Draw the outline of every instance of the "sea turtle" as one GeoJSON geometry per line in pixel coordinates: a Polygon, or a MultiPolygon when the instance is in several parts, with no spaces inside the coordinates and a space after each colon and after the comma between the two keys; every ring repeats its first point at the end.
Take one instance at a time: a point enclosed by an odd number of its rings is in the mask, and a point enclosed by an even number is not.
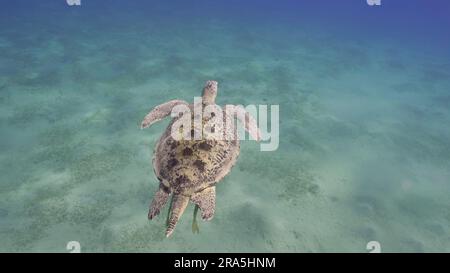
{"type": "Polygon", "coordinates": [[[198,208],[200,209],[202,220],[210,220],[214,217],[216,192],[215,186],[225,175],[229,173],[236,161],[240,150],[239,140],[235,123],[235,116],[243,124],[246,131],[256,140],[260,141],[260,133],[255,120],[242,106],[227,105],[223,110],[214,103],[217,95],[218,83],[214,81],[207,81],[202,94],[202,99],[191,104],[181,100],[172,100],[157,106],[147,114],[141,124],[141,128],[146,128],[165,117],[171,115],[173,119],[156,145],[152,162],[154,171],[159,181],[159,187],[151,203],[148,215],[149,220],[155,218],[173,194],[169,210],[166,234],[167,238],[171,235],[179,219],[190,201],[195,204],[194,220],[198,208]],[[191,128],[175,128],[181,119],[185,113],[189,124],[194,124],[191,128]],[[199,115],[196,107],[201,107],[202,111],[209,107],[217,110],[207,112],[206,110],[199,115]],[[177,115],[173,113],[176,107],[186,109],[177,115]],[[191,138],[185,136],[189,129],[191,138]],[[195,134],[200,133],[200,138],[195,134]]]}

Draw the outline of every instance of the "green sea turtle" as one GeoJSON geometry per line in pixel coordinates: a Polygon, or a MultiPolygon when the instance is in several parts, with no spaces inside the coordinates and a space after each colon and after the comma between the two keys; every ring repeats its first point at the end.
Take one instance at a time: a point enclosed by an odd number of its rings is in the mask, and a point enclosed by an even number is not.
{"type": "Polygon", "coordinates": [[[166,233],[167,237],[171,235],[179,219],[190,201],[195,204],[194,220],[199,207],[203,221],[213,219],[215,209],[216,189],[215,185],[226,175],[230,172],[238,157],[240,149],[239,139],[235,123],[235,117],[242,122],[246,131],[256,140],[260,141],[260,133],[255,120],[242,106],[227,105],[223,110],[215,104],[218,85],[217,81],[207,81],[202,94],[202,99],[191,104],[181,100],[172,100],[157,106],[147,114],[141,124],[141,128],[146,128],[158,121],[170,115],[173,119],[157,143],[153,158],[153,169],[159,181],[159,187],[151,203],[148,215],[149,220],[155,218],[173,194],[169,210],[166,233]],[[182,126],[176,127],[180,122],[183,115],[173,113],[176,107],[184,109],[181,113],[185,115],[192,126],[188,128],[182,126]],[[207,112],[208,107],[216,110],[207,112]],[[202,112],[195,111],[201,106],[202,112]]]}

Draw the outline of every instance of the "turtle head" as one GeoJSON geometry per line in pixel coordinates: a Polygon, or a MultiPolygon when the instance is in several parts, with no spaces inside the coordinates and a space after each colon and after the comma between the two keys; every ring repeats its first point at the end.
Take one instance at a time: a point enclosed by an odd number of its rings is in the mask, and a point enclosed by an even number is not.
{"type": "Polygon", "coordinates": [[[218,85],[217,81],[207,81],[203,90],[202,99],[204,104],[215,104],[215,99],[217,95],[218,89],[218,85]]]}

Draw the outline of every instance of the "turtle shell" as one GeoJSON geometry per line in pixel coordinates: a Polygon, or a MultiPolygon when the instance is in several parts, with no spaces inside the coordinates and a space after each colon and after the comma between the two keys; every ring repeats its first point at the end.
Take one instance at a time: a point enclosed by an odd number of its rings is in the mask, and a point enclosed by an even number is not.
{"type": "MultiPolygon", "coordinates": [[[[192,126],[191,133],[191,139],[183,139],[177,140],[172,137],[171,133],[175,123],[179,118],[174,118],[156,145],[153,161],[153,165],[155,173],[161,183],[170,189],[171,192],[188,196],[218,183],[224,176],[230,172],[238,157],[240,148],[234,123],[226,129],[224,123],[218,122],[211,122],[211,117],[203,117],[201,127],[192,126]],[[234,134],[235,137],[231,139],[209,137],[207,132],[199,139],[194,138],[195,132],[201,130],[207,122],[218,130],[222,129],[224,134],[234,134]]],[[[223,111],[224,121],[227,114],[223,111]]],[[[194,117],[192,114],[192,122],[194,117]]]]}

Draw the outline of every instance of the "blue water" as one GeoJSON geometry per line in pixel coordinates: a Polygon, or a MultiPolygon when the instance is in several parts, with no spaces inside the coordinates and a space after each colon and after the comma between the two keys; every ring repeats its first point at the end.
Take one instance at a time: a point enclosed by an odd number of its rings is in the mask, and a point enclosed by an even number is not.
{"type": "Polygon", "coordinates": [[[0,1],[0,252],[66,252],[67,241],[79,241],[83,252],[341,252],[367,252],[368,241],[379,241],[382,252],[450,252],[450,1],[382,0],[380,6],[368,6],[365,0],[342,1],[239,1],[235,0],[155,1],[81,0],[81,6],[68,6],[65,1],[0,1]],[[165,120],[146,130],[139,130],[140,121],[152,107],[174,98],[190,101],[199,95],[205,80],[217,80],[219,84],[218,104],[275,104],[280,106],[280,146],[275,152],[261,152],[257,143],[243,140],[238,164],[218,186],[216,214],[211,222],[200,222],[200,234],[192,234],[191,227],[193,207],[189,206],[171,238],[164,238],[166,208],[153,222],[147,219],[148,206],[158,185],[151,166],[154,145],[170,121],[165,120]]]}

